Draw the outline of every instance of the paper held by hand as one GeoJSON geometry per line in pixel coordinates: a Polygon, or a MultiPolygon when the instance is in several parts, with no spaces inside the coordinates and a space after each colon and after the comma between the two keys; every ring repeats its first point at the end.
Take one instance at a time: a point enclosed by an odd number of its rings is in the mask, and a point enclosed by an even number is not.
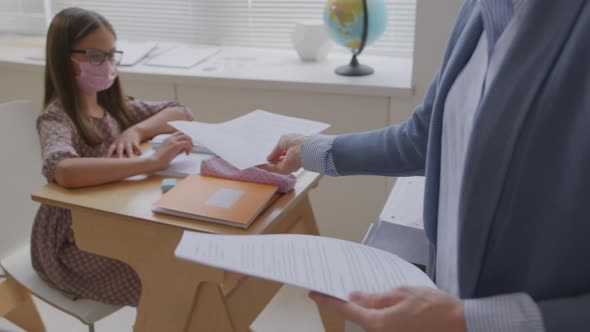
{"type": "Polygon", "coordinates": [[[373,293],[387,291],[400,286],[418,286],[435,287],[431,279],[415,266],[388,252],[356,243],[342,240],[317,236],[285,234],[275,235],[254,235],[240,236],[207,234],[185,231],[183,236],[175,252],[176,257],[201,264],[260,278],[292,285],[319,292],[347,301],[350,293],[354,291],[373,293]]]}
{"type": "Polygon", "coordinates": [[[280,115],[261,110],[257,110],[245,115],[223,123],[216,124],[185,121],[176,121],[168,123],[173,127],[184,133],[236,167],[242,170],[251,167],[268,163],[266,158],[276,145],[283,134],[295,133],[310,135],[318,133],[330,127],[330,125],[325,123],[280,115]]]}

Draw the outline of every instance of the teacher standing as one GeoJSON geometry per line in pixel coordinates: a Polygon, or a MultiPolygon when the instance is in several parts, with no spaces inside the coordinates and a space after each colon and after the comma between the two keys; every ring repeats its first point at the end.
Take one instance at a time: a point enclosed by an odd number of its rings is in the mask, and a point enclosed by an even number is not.
{"type": "Polygon", "coordinates": [[[430,273],[440,290],[406,287],[379,294],[352,293],[347,303],[319,294],[311,294],[314,300],[370,331],[590,331],[590,144],[590,2],[582,0],[467,0],[460,11],[439,71],[424,99],[410,119],[399,125],[368,132],[333,136],[317,135],[306,137],[294,134],[283,137],[269,157],[269,169],[287,174],[301,167],[333,176],[364,174],[387,176],[426,175],[424,216],[425,232],[431,244],[430,273]]]}

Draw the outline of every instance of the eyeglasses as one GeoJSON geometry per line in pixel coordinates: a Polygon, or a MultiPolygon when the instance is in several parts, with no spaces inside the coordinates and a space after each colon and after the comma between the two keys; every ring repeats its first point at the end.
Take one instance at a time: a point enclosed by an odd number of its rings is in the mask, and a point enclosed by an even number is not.
{"type": "Polygon", "coordinates": [[[75,49],[70,51],[73,53],[82,54],[87,54],[88,62],[92,65],[102,65],[107,58],[110,63],[115,65],[119,65],[121,61],[123,56],[123,52],[117,50],[109,52],[105,52],[101,50],[95,49],[79,50],[75,49]]]}

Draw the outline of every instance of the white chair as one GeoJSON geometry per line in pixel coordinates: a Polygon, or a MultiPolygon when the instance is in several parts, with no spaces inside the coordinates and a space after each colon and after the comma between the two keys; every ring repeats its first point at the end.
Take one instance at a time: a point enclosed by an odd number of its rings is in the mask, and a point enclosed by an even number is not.
{"type": "Polygon", "coordinates": [[[38,204],[31,201],[30,193],[45,182],[41,174],[41,162],[39,140],[35,125],[35,121],[39,112],[30,101],[19,101],[0,105],[0,150],[3,154],[0,173],[0,264],[6,275],[5,281],[0,281],[0,317],[4,317],[28,331],[45,331],[44,327],[30,294],[34,295],[56,308],[73,316],[89,327],[90,332],[94,332],[94,323],[119,310],[122,306],[115,306],[84,299],[73,301],[47,285],[32,268],[29,243],[31,227],[38,204]]]}

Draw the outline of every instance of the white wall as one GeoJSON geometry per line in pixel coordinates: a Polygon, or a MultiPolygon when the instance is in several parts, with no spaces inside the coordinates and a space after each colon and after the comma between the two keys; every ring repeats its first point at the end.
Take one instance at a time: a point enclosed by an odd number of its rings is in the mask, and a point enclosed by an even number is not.
{"type": "Polygon", "coordinates": [[[463,0],[421,0],[417,1],[416,33],[413,76],[416,89],[416,97],[420,98],[425,94],[426,90],[439,68],[443,53],[450,33],[463,0]]]}

